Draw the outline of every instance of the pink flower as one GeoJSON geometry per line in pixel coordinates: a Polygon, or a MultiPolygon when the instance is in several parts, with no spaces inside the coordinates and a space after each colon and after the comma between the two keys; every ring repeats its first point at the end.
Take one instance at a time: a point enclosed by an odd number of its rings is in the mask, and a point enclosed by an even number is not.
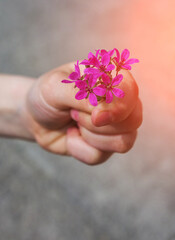
{"type": "Polygon", "coordinates": [[[106,49],[99,50],[101,49],[96,50],[96,57],[98,57],[98,55],[102,56],[107,53],[107,55],[108,53],[111,58],[114,53],[115,49],[115,48],[109,51],[104,50],[106,49]]]}
{"type": "Polygon", "coordinates": [[[76,82],[76,86],[80,89],[75,96],[75,97],[77,100],[81,100],[85,98],[89,98],[90,103],[94,106],[98,106],[96,105],[98,104],[96,95],[94,93],[94,89],[96,88],[93,88],[96,82],[96,77],[95,79],[93,75],[88,75],[88,78],[87,80],[79,81],[76,82]],[[88,80],[88,83],[87,81],[88,80]]]}
{"type": "Polygon", "coordinates": [[[116,77],[111,80],[109,76],[105,74],[103,74],[102,77],[103,83],[94,89],[94,93],[98,96],[104,96],[106,93],[106,103],[111,103],[113,99],[113,93],[116,97],[121,98],[123,98],[125,94],[121,89],[115,87],[122,81],[123,77],[123,75],[121,74],[117,75],[116,77]]]}
{"type": "Polygon", "coordinates": [[[94,54],[91,52],[89,52],[88,57],[88,59],[84,59],[80,64],[88,66],[89,65],[91,65],[96,66],[98,63],[98,59],[97,58],[98,54],[97,52],[95,57],[94,54]]]}
{"type": "Polygon", "coordinates": [[[116,52],[116,55],[118,56],[114,57],[115,63],[116,61],[117,71],[118,71],[123,68],[124,69],[131,70],[131,66],[129,65],[136,63],[140,62],[139,61],[138,59],[132,58],[128,60],[128,59],[130,55],[130,53],[128,49],[124,49],[121,54],[121,58],[120,55],[120,54],[118,50],[116,49],[115,48],[116,52]]]}
{"type": "Polygon", "coordinates": [[[114,95],[119,98],[123,98],[125,94],[122,90],[117,87],[124,77],[118,72],[123,69],[131,70],[131,65],[140,61],[134,58],[129,59],[130,53],[128,49],[124,49],[120,55],[119,51],[115,48],[109,51],[102,49],[98,49],[95,54],[89,51],[88,58],[83,60],[80,64],[85,65],[84,71],[81,75],[79,65],[79,60],[75,65],[75,71],[70,74],[67,81],[66,79],[62,80],[63,83],[73,83],[75,84],[74,88],[78,88],[79,90],[75,96],[77,100],[85,99],[89,99],[90,103],[94,106],[97,106],[98,102],[102,99],[102,96],[106,101],[106,103],[111,103],[113,99],[114,95]],[[113,76],[115,73],[116,77],[114,79],[113,76]],[[114,53],[116,54],[114,57],[114,53]]]}
{"type": "MultiPolygon", "coordinates": [[[[115,67],[113,64],[110,64],[110,54],[108,53],[104,53],[101,57],[100,61],[99,59],[98,61],[97,57],[93,56],[93,63],[90,59],[91,63],[90,65],[93,65],[93,67],[86,68],[84,71],[85,74],[93,74],[98,75],[98,77],[102,75],[104,73],[112,71],[115,67]]],[[[81,62],[81,64],[85,64],[83,63],[81,62]]]]}
{"type": "Polygon", "coordinates": [[[78,79],[79,81],[81,77],[80,73],[79,62],[78,60],[76,65],[75,63],[75,71],[71,73],[68,77],[70,80],[67,80],[65,79],[60,82],[67,83],[71,83],[75,82],[75,84],[78,79]]]}

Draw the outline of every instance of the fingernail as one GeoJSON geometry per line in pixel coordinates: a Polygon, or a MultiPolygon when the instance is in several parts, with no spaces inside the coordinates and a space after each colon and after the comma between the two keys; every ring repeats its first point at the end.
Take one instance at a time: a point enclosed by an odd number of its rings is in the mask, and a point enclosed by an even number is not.
{"type": "Polygon", "coordinates": [[[73,120],[78,121],[79,119],[79,114],[77,110],[71,110],[71,116],[73,120]]]}
{"type": "Polygon", "coordinates": [[[111,113],[108,111],[104,111],[100,112],[97,116],[96,124],[100,126],[106,125],[110,123],[111,121],[111,113]]]}

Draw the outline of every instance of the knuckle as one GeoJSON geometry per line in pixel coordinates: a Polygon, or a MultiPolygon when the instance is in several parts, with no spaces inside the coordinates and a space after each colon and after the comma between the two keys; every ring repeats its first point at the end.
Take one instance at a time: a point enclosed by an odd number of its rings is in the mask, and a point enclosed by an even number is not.
{"type": "Polygon", "coordinates": [[[138,114],[137,115],[133,120],[131,126],[132,124],[132,130],[136,130],[137,129],[141,126],[143,119],[142,113],[138,114]]]}
{"type": "Polygon", "coordinates": [[[49,152],[51,152],[55,154],[66,155],[66,150],[64,146],[65,144],[65,137],[64,135],[58,136],[51,136],[53,135],[49,133],[49,130],[46,130],[44,129],[35,134],[35,139],[36,141],[39,145],[41,147],[45,150],[49,152]]]}
{"type": "Polygon", "coordinates": [[[47,150],[48,146],[48,143],[45,138],[43,138],[40,134],[36,134],[38,135],[35,135],[35,139],[38,144],[44,149],[47,150]]]}
{"type": "Polygon", "coordinates": [[[106,156],[105,158],[102,152],[98,151],[95,152],[97,153],[95,153],[90,157],[86,163],[86,165],[93,166],[98,165],[102,163],[107,160],[106,156]]]}
{"type": "Polygon", "coordinates": [[[137,99],[139,95],[139,89],[137,83],[136,84],[135,80],[133,80],[133,91],[137,99]]]}
{"type": "Polygon", "coordinates": [[[88,125],[88,122],[87,117],[85,113],[79,112],[79,113],[78,117],[77,122],[80,124],[84,127],[88,125]]]}
{"type": "Polygon", "coordinates": [[[130,72],[129,73],[130,77],[130,81],[129,81],[131,89],[133,93],[137,98],[139,94],[139,89],[137,84],[134,78],[130,72]]]}
{"type": "Polygon", "coordinates": [[[143,121],[143,117],[142,114],[139,114],[138,118],[137,116],[137,120],[136,123],[137,121],[136,128],[136,129],[140,127],[143,121]]]}
{"type": "Polygon", "coordinates": [[[38,144],[44,149],[47,150],[49,145],[48,137],[45,136],[47,136],[47,132],[44,130],[43,132],[43,129],[39,129],[41,130],[35,133],[35,139],[38,144]]]}
{"type": "Polygon", "coordinates": [[[121,140],[120,143],[116,143],[116,149],[118,153],[125,153],[127,152],[132,148],[136,138],[137,134],[137,133],[135,130],[134,132],[127,134],[125,134],[121,136],[121,140]]]}
{"type": "Polygon", "coordinates": [[[139,100],[138,104],[138,108],[137,113],[135,117],[134,124],[135,122],[135,129],[139,128],[141,125],[143,121],[142,105],[142,104],[140,100],[139,100]]]}
{"type": "Polygon", "coordinates": [[[123,104],[119,106],[113,111],[112,118],[111,122],[116,123],[121,121],[125,119],[128,114],[128,106],[125,104],[123,104]]]}

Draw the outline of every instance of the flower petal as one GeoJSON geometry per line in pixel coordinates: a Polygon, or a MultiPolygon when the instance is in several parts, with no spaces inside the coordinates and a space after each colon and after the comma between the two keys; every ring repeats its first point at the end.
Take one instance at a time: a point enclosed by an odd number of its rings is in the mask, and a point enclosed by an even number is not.
{"type": "Polygon", "coordinates": [[[77,80],[75,83],[76,86],[80,89],[84,89],[87,85],[86,81],[81,80],[77,80]]]}
{"type": "Polygon", "coordinates": [[[87,96],[87,92],[83,90],[81,90],[78,92],[77,93],[75,96],[75,97],[77,100],[81,100],[85,98],[87,96]]]}
{"type": "Polygon", "coordinates": [[[90,61],[90,65],[92,65],[98,68],[100,65],[100,63],[98,59],[94,56],[90,59],[89,63],[90,61]]]}
{"type": "Polygon", "coordinates": [[[100,85],[100,86],[93,88],[93,92],[98,96],[104,96],[106,92],[106,89],[104,85],[100,85]]]}
{"type": "Polygon", "coordinates": [[[106,103],[111,103],[113,99],[113,96],[111,91],[106,91],[106,103]]]}
{"type": "Polygon", "coordinates": [[[125,94],[122,90],[117,88],[113,88],[113,90],[112,91],[115,96],[119,98],[123,98],[125,95],[125,94]]]}
{"type": "Polygon", "coordinates": [[[94,93],[90,93],[89,95],[89,99],[90,103],[94,106],[97,106],[98,105],[97,98],[94,93]]]}
{"type": "Polygon", "coordinates": [[[97,50],[96,51],[96,55],[95,55],[97,59],[100,51],[100,49],[99,49],[97,50]]]}
{"type": "Polygon", "coordinates": [[[103,55],[102,54],[102,58],[101,61],[102,65],[107,66],[108,65],[110,61],[110,57],[108,53],[107,53],[103,55]]]}
{"type": "Polygon", "coordinates": [[[128,60],[125,62],[126,65],[131,64],[138,63],[140,61],[138,59],[132,58],[128,60]]]}
{"type": "Polygon", "coordinates": [[[121,60],[122,62],[126,61],[129,57],[130,53],[128,49],[124,49],[122,52],[121,56],[121,60]]]}
{"type": "MultiPolygon", "coordinates": [[[[95,78],[93,74],[90,74],[88,79],[87,78],[89,85],[91,88],[94,86],[97,80],[97,78],[96,77],[95,78]]],[[[96,75],[95,76],[96,76],[96,75]]]]}
{"type": "Polygon", "coordinates": [[[92,52],[89,52],[88,57],[88,59],[92,58],[94,56],[92,52]]]}
{"type": "Polygon", "coordinates": [[[85,74],[99,74],[99,70],[94,68],[86,68],[84,71],[85,74]]]}
{"type": "Polygon", "coordinates": [[[84,65],[90,65],[90,61],[85,59],[79,64],[84,65]]]}
{"type": "Polygon", "coordinates": [[[96,84],[97,80],[102,74],[101,72],[100,72],[97,74],[93,74],[93,82],[94,80],[96,84]]]}
{"type": "Polygon", "coordinates": [[[111,58],[114,53],[115,49],[113,49],[108,52],[108,53],[110,56],[111,58]]]}
{"type": "Polygon", "coordinates": [[[107,67],[106,71],[111,71],[115,69],[115,66],[113,64],[109,64],[107,67]]]}
{"type": "Polygon", "coordinates": [[[123,79],[123,75],[121,74],[117,75],[112,81],[112,86],[118,85],[122,80],[123,79]]]}
{"type": "Polygon", "coordinates": [[[76,81],[65,80],[60,81],[63,83],[72,83],[76,81]]]}
{"type": "Polygon", "coordinates": [[[104,49],[103,48],[100,52],[100,55],[103,56],[103,55],[109,53],[104,49]]]}
{"type": "Polygon", "coordinates": [[[78,78],[79,77],[77,72],[73,72],[69,75],[69,79],[73,80],[77,80],[78,78]]]}
{"type": "Polygon", "coordinates": [[[75,63],[75,72],[77,72],[78,76],[79,79],[80,77],[80,73],[79,62],[78,60],[76,65],[75,63]]]}
{"type": "Polygon", "coordinates": [[[131,70],[131,66],[129,65],[124,64],[122,65],[121,66],[121,67],[127,70],[131,70]]]}
{"type": "Polygon", "coordinates": [[[115,60],[119,63],[120,59],[120,54],[118,50],[118,49],[115,48],[116,54],[115,60]]]}
{"type": "Polygon", "coordinates": [[[102,74],[102,79],[105,84],[109,84],[110,82],[110,77],[106,74],[102,74]]]}

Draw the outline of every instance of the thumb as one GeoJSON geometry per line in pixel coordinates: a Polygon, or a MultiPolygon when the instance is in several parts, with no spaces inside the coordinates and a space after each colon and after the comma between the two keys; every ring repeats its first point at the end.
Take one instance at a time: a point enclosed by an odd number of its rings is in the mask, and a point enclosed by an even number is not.
{"type": "Polygon", "coordinates": [[[110,124],[115,122],[116,123],[120,122],[127,118],[131,113],[134,109],[138,101],[138,87],[132,75],[127,71],[121,71],[123,75],[123,81],[121,82],[119,87],[125,94],[124,98],[120,98],[113,96],[113,101],[109,104],[104,101],[100,102],[97,107],[93,109],[92,114],[92,121],[95,126],[102,126],[110,124]]]}

